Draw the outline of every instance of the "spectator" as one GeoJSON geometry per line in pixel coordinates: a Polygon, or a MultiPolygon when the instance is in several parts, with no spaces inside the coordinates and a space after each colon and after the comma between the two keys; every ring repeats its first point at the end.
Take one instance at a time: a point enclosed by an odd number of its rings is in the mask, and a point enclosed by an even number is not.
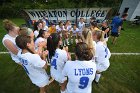
{"type": "Polygon", "coordinates": [[[112,38],[112,44],[115,44],[116,42],[117,36],[118,38],[123,24],[123,21],[126,20],[126,19],[128,15],[126,12],[125,14],[123,14],[121,18],[117,18],[117,17],[113,19],[112,24],[111,34],[112,38]]]}

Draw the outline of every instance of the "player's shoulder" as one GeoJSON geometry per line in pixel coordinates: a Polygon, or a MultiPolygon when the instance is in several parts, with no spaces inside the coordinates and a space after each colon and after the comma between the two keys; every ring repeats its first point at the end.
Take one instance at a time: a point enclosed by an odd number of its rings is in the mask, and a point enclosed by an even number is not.
{"type": "Polygon", "coordinates": [[[41,58],[40,57],[38,54],[33,54],[29,52],[25,54],[28,58],[29,59],[33,60],[37,60],[41,58]]]}
{"type": "Polygon", "coordinates": [[[67,61],[65,65],[68,67],[72,67],[76,65],[75,61],[69,61],[71,60],[67,61]]]}
{"type": "Polygon", "coordinates": [[[66,53],[66,51],[65,50],[57,49],[57,53],[62,54],[62,55],[66,53]]]}
{"type": "Polygon", "coordinates": [[[5,35],[4,36],[2,40],[3,41],[7,40],[6,39],[10,40],[11,39],[9,35],[7,34],[5,35]]]}
{"type": "Polygon", "coordinates": [[[96,43],[97,48],[98,47],[103,46],[103,42],[101,41],[100,41],[96,43]]]}
{"type": "Polygon", "coordinates": [[[40,37],[35,40],[39,42],[45,41],[44,38],[40,37]]]}

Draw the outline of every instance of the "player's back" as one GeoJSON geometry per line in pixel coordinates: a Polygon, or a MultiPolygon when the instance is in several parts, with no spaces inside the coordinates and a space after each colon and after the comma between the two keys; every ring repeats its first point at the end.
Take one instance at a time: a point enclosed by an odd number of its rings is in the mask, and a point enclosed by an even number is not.
{"type": "Polygon", "coordinates": [[[28,52],[23,54],[21,54],[21,51],[19,51],[18,56],[21,63],[23,67],[30,79],[31,79],[32,83],[37,84],[35,83],[39,83],[45,80],[48,80],[48,76],[45,70],[44,68],[43,70],[43,66],[47,63],[43,60],[42,60],[38,54],[33,54],[28,52]]]}
{"type": "Polygon", "coordinates": [[[91,93],[92,85],[92,81],[94,80],[96,71],[96,66],[95,62],[91,61],[81,61],[75,60],[77,61],[68,61],[65,66],[63,71],[63,75],[66,76],[68,76],[67,92],[68,93],[91,93]]]}
{"type": "Polygon", "coordinates": [[[67,55],[66,51],[60,49],[56,49],[55,55],[52,57],[51,64],[51,75],[54,79],[55,77],[55,81],[57,79],[58,82],[61,81],[60,79],[62,75],[61,74],[64,67],[65,63],[66,62],[68,58],[67,59],[67,55]]]}

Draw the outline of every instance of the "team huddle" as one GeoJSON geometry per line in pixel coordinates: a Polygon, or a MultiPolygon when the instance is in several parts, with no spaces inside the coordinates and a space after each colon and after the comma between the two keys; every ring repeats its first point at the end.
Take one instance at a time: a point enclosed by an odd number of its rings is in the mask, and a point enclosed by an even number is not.
{"type": "Polygon", "coordinates": [[[94,19],[96,18],[92,17],[89,25],[87,28],[85,24],[83,18],[80,18],[78,25],[74,24],[75,25],[71,25],[71,23],[69,20],[64,23],[61,20],[57,26],[56,26],[52,23],[48,26],[47,27],[46,22],[44,19],[40,20],[37,21],[39,22],[34,23],[34,29],[32,30],[31,28],[25,27],[19,27],[11,21],[6,19],[3,22],[5,30],[6,28],[7,33],[4,37],[2,41],[4,46],[6,47],[9,52],[11,56],[13,61],[22,66],[32,82],[34,84],[40,88],[40,93],[46,93],[45,86],[49,86],[50,83],[54,80],[59,83],[60,87],[60,92],[63,93],[90,93],[95,90],[92,90],[92,85],[93,80],[97,85],[99,81],[101,76],[101,73],[105,71],[109,68],[110,64],[109,59],[111,55],[111,54],[107,46],[107,43],[109,36],[110,29],[108,25],[107,21],[103,21],[101,28],[98,28],[97,22],[94,19]],[[70,56],[73,55],[69,53],[69,48],[67,47],[72,47],[71,44],[75,44],[74,50],[74,54],[75,60],[70,56]],[[48,68],[49,70],[48,66],[50,66],[50,76],[46,71],[48,68]]]}

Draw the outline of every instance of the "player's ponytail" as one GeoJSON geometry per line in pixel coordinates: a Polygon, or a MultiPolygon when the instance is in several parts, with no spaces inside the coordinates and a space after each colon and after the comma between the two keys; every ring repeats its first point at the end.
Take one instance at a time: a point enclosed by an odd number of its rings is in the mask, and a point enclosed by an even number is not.
{"type": "Polygon", "coordinates": [[[15,26],[17,25],[15,24],[11,21],[7,19],[6,19],[4,20],[3,21],[3,25],[7,32],[9,32],[9,31],[14,29],[14,25],[15,26]]]}
{"type": "Polygon", "coordinates": [[[87,44],[83,42],[79,42],[81,43],[77,43],[75,50],[75,53],[78,59],[79,60],[83,61],[84,60],[88,61],[92,59],[93,55],[87,44]]]}
{"type": "Polygon", "coordinates": [[[97,30],[93,33],[98,37],[96,38],[100,41],[104,41],[104,31],[98,30],[97,30]]]}
{"type": "Polygon", "coordinates": [[[48,37],[47,42],[47,49],[49,52],[49,57],[51,60],[52,56],[56,55],[55,54],[55,51],[59,45],[58,46],[60,39],[61,39],[59,34],[55,33],[53,33],[48,37]]]}

